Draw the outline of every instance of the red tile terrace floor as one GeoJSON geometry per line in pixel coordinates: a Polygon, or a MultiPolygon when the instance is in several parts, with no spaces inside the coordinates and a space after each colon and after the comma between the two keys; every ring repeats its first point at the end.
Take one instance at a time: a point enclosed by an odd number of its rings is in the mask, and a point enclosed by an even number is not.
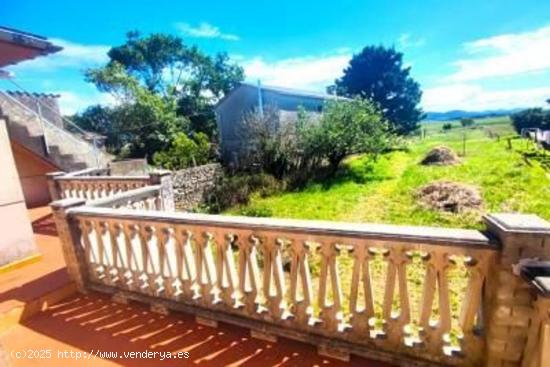
{"type": "Polygon", "coordinates": [[[134,303],[123,305],[112,302],[109,297],[94,293],[83,295],[75,293],[66,272],[58,238],[49,208],[37,208],[29,211],[37,243],[43,256],[39,262],[0,275],[0,366],[183,366],[187,365],[224,366],[344,366],[385,367],[390,365],[352,356],[351,362],[346,363],[318,356],[314,346],[284,339],[271,343],[250,338],[248,330],[224,324],[215,329],[196,324],[193,316],[174,312],[167,316],[151,313],[145,305],[134,303]],[[160,359],[159,354],[154,358],[133,358],[123,352],[189,352],[189,359],[160,359]],[[22,355],[35,351],[32,359],[22,355]],[[115,353],[108,358],[98,353],[115,353]]]}

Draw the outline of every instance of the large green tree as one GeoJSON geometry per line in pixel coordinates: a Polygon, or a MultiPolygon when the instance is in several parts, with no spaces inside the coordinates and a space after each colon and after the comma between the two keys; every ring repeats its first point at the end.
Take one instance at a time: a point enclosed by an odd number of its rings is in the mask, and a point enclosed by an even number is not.
{"type": "MultiPolygon", "coordinates": [[[[174,140],[183,141],[181,134],[186,134],[189,139],[196,140],[199,135],[202,145],[205,134],[210,142],[215,140],[216,131],[215,117],[212,109],[217,101],[243,79],[243,69],[231,62],[226,54],[222,53],[211,56],[204,53],[195,47],[185,45],[181,38],[167,34],[154,34],[143,36],[136,31],[128,33],[126,43],[112,48],[108,51],[109,60],[104,66],[85,70],[86,80],[96,85],[98,89],[113,95],[117,103],[112,107],[92,107],[75,118],[80,125],[106,135],[112,151],[123,156],[152,158],[155,153],[172,149],[174,140]]],[[[193,161],[182,157],[176,162],[188,162],[193,161]]],[[[187,152],[181,149],[177,152],[187,152]]]]}
{"type": "Polygon", "coordinates": [[[328,92],[349,97],[358,97],[366,98],[378,104],[384,116],[395,131],[400,134],[407,134],[419,128],[419,121],[423,118],[423,113],[419,106],[422,93],[419,84],[410,76],[410,66],[403,66],[403,54],[392,48],[386,48],[382,46],[367,46],[359,53],[353,56],[345,70],[343,76],[335,81],[335,84],[328,88],[328,92]]]}
{"type": "Polygon", "coordinates": [[[216,127],[213,106],[217,100],[227,93],[244,79],[244,73],[241,67],[231,62],[225,53],[219,53],[213,56],[206,55],[194,46],[188,46],[184,44],[181,38],[167,34],[152,34],[148,36],[142,36],[137,30],[127,33],[127,40],[123,45],[112,48],[108,53],[110,60],[107,66],[118,64],[122,66],[128,74],[132,76],[151,92],[164,95],[173,95],[177,98],[178,115],[185,116],[190,122],[190,126],[193,131],[202,132],[211,137],[215,134],[216,127]]]}
{"type": "Polygon", "coordinates": [[[156,96],[175,101],[176,114],[189,121],[189,127],[192,131],[205,133],[213,141],[217,130],[213,108],[217,101],[244,79],[244,73],[241,67],[231,62],[225,53],[219,53],[211,56],[204,53],[196,47],[186,45],[181,38],[168,34],[157,33],[145,36],[136,31],[128,32],[125,44],[111,48],[108,53],[109,60],[105,66],[85,71],[87,80],[93,83],[101,90],[113,94],[117,100],[128,102],[128,92],[136,91],[122,86],[118,77],[122,72],[135,81],[137,86],[156,96]]]}
{"type": "MultiPolygon", "coordinates": [[[[88,70],[86,74],[87,80],[94,82],[100,91],[111,93],[116,99],[116,106],[102,111],[101,117],[108,117],[111,121],[110,127],[94,130],[102,133],[107,132],[107,138],[120,144],[114,148],[114,152],[125,157],[147,157],[150,161],[154,153],[167,149],[178,132],[188,132],[189,120],[184,116],[176,115],[177,101],[173,94],[161,95],[145,87],[134,77],[128,74],[126,70],[121,64],[113,62],[102,68],[88,70]]],[[[97,118],[98,114],[89,109],[75,120],[93,126],[94,121],[86,120],[85,117],[97,118]]]]}

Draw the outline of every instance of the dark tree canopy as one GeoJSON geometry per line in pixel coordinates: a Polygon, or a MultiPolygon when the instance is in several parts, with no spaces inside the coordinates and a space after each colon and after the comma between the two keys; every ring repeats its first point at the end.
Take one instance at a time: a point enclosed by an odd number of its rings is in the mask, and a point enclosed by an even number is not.
{"type": "Polygon", "coordinates": [[[358,96],[369,99],[378,104],[385,117],[396,132],[400,134],[407,134],[417,129],[419,121],[423,118],[423,113],[419,106],[422,94],[420,86],[410,75],[410,67],[403,66],[403,54],[392,48],[386,48],[382,46],[367,46],[359,53],[353,56],[348,65],[344,70],[344,75],[339,79],[335,80],[335,85],[328,87],[329,93],[352,97],[358,96]]]}
{"type": "Polygon", "coordinates": [[[514,127],[518,133],[521,133],[521,130],[525,128],[538,128],[544,130],[550,129],[550,110],[546,110],[541,108],[531,108],[512,114],[511,117],[514,127]]]}
{"type": "Polygon", "coordinates": [[[191,61],[196,49],[189,49],[185,46],[180,38],[171,35],[163,34],[153,34],[147,37],[141,37],[139,32],[135,31],[127,32],[127,40],[125,44],[111,48],[108,54],[111,64],[116,62],[124,66],[127,72],[139,80],[143,81],[146,87],[151,91],[160,91],[164,84],[163,74],[167,68],[171,70],[177,66],[187,66],[191,61]]]}

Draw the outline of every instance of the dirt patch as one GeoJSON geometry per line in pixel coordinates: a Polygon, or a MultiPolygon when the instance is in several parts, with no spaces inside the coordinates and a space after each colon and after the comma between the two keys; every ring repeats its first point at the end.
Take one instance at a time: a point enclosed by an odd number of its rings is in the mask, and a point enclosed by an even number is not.
{"type": "Polygon", "coordinates": [[[439,181],[421,187],[417,192],[417,198],[421,204],[431,209],[447,212],[456,213],[461,213],[467,211],[475,211],[481,209],[483,202],[480,194],[477,188],[471,186],[453,182],[443,181],[439,181]]]}
{"type": "Polygon", "coordinates": [[[460,159],[455,152],[448,148],[443,146],[439,146],[432,149],[425,157],[421,162],[421,164],[426,165],[452,165],[460,163],[460,159]]]}

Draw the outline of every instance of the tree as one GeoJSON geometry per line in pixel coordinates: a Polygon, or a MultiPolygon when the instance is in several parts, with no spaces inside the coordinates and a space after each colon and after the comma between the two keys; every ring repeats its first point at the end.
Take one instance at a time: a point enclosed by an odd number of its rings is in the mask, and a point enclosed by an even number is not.
{"type": "Polygon", "coordinates": [[[446,132],[452,129],[453,127],[454,126],[450,123],[445,123],[442,125],[442,129],[445,133],[446,132]]]}
{"type": "Polygon", "coordinates": [[[189,127],[192,131],[205,133],[213,140],[216,133],[216,126],[213,108],[216,102],[244,79],[243,70],[240,66],[233,64],[225,53],[219,53],[213,56],[206,55],[194,46],[190,47],[184,44],[181,38],[167,34],[152,34],[144,37],[137,31],[128,32],[126,43],[112,48],[108,53],[110,60],[104,67],[86,70],[87,80],[93,83],[101,90],[113,94],[117,100],[128,100],[128,88],[121,88],[117,78],[123,74],[134,81],[135,87],[140,87],[151,94],[167,100],[175,100],[175,113],[189,122],[189,127]]]}
{"type": "Polygon", "coordinates": [[[111,133],[117,137],[122,145],[118,147],[118,152],[125,152],[124,156],[135,157],[147,157],[151,159],[154,153],[168,148],[176,133],[188,130],[189,122],[185,117],[176,115],[176,98],[172,95],[161,96],[141,85],[136,78],[128,74],[123,66],[115,62],[109,64],[103,68],[89,70],[85,73],[87,80],[96,84],[99,90],[111,93],[117,100],[117,105],[111,109],[111,133]]]}
{"type": "Polygon", "coordinates": [[[550,129],[550,110],[545,110],[541,108],[531,108],[512,114],[511,117],[514,127],[518,133],[521,133],[521,130],[525,128],[537,128],[541,129],[546,130],[550,129]]]}
{"type": "Polygon", "coordinates": [[[197,133],[189,137],[183,133],[177,133],[168,150],[155,153],[153,157],[153,162],[157,165],[161,166],[166,169],[176,170],[207,163],[208,161],[210,149],[210,144],[206,135],[202,133],[197,133]]]}
{"type": "Polygon", "coordinates": [[[465,127],[470,127],[475,125],[475,120],[471,118],[462,118],[460,121],[462,127],[467,128],[465,127]]]}
{"type": "Polygon", "coordinates": [[[147,157],[151,159],[156,152],[171,149],[172,141],[182,133],[192,139],[200,133],[206,134],[209,140],[214,141],[216,127],[213,105],[243,79],[243,69],[230,61],[226,54],[221,53],[211,56],[205,54],[195,47],[189,47],[178,37],[166,34],[152,34],[144,37],[138,32],[128,32],[126,43],[112,48],[108,53],[110,60],[102,67],[86,70],[85,75],[88,82],[94,83],[99,90],[111,94],[116,101],[115,106],[108,108],[103,107],[90,110],[76,118],[80,124],[107,136],[114,151],[121,155],[133,157],[147,157]],[[110,120],[107,127],[106,118],[110,120]]]}
{"type": "Polygon", "coordinates": [[[381,111],[395,132],[402,134],[407,134],[419,128],[419,122],[423,117],[423,113],[419,106],[422,94],[420,86],[410,75],[411,67],[403,65],[403,54],[392,48],[386,48],[382,46],[367,46],[358,54],[354,55],[345,69],[342,77],[336,80],[334,85],[328,88],[329,93],[334,93],[352,98],[357,96],[368,99],[379,105],[381,111]]]}
{"type": "Polygon", "coordinates": [[[387,123],[383,118],[381,113],[373,103],[364,99],[357,98],[350,100],[334,100],[326,102],[319,124],[312,127],[313,132],[308,139],[315,144],[315,149],[329,161],[333,174],[343,159],[350,154],[367,153],[375,157],[389,147],[391,142],[391,134],[387,123]]]}
{"type": "Polygon", "coordinates": [[[176,76],[180,70],[192,63],[197,56],[198,52],[195,48],[188,49],[180,38],[171,35],[161,34],[152,34],[147,37],[142,37],[138,31],[131,31],[127,33],[127,39],[125,44],[111,48],[108,53],[110,60],[107,66],[116,63],[123,66],[127,73],[143,83],[151,92],[165,92],[172,85],[176,84],[176,76]],[[171,77],[169,80],[167,76],[171,77]]]}

